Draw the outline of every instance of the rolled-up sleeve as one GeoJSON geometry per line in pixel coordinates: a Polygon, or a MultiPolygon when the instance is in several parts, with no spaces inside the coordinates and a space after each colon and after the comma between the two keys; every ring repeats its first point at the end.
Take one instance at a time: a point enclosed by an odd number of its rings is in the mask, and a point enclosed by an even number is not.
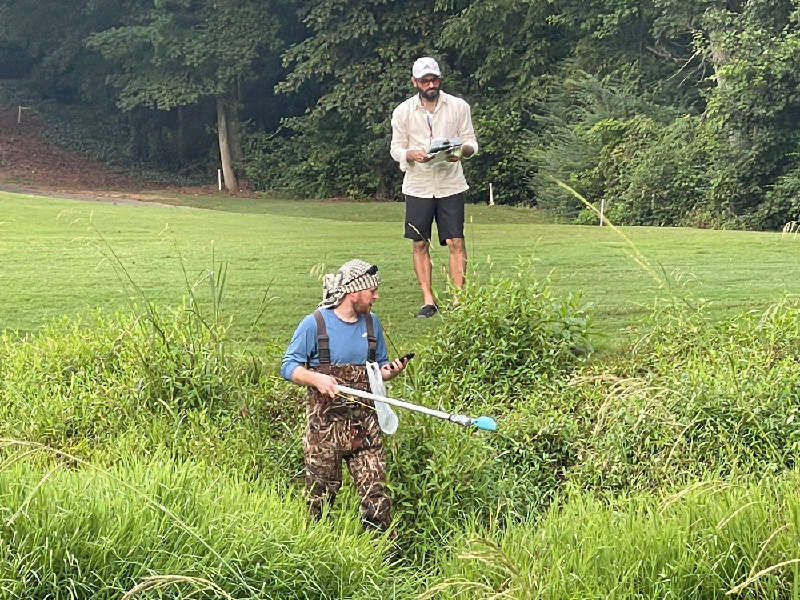
{"type": "Polygon", "coordinates": [[[390,153],[392,157],[399,165],[401,171],[407,171],[410,166],[406,159],[406,155],[409,144],[409,137],[407,129],[407,118],[399,114],[404,110],[404,105],[399,105],[393,112],[391,123],[392,127],[392,136],[390,148],[390,153]]]}
{"type": "Polygon", "coordinates": [[[478,154],[478,144],[471,117],[471,107],[464,101],[462,121],[460,125],[460,132],[462,140],[462,146],[468,146],[472,148],[474,154],[478,154]]]}

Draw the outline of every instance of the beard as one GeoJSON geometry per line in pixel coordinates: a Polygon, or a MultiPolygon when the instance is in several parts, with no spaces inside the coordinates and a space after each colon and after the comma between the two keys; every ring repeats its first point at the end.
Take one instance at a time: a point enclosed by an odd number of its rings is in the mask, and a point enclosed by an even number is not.
{"type": "Polygon", "coordinates": [[[358,314],[369,314],[371,310],[372,302],[369,302],[361,300],[355,300],[352,305],[354,311],[358,314]]]}
{"type": "Polygon", "coordinates": [[[421,97],[428,101],[433,101],[439,98],[440,88],[436,87],[431,87],[426,89],[420,89],[419,93],[421,97]]]}

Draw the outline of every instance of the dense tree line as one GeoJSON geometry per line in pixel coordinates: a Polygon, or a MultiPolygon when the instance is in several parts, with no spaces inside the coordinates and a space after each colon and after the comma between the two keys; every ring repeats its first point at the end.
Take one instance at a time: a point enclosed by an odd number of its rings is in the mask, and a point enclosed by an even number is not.
{"type": "Polygon", "coordinates": [[[605,198],[608,216],[620,223],[776,228],[800,219],[800,0],[349,0],[71,0],[6,0],[0,7],[0,77],[28,77],[42,94],[66,102],[80,102],[126,116],[135,155],[144,158],[167,144],[176,165],[194,159],[223,165],[229,188],[284,189],[301,196],[398,197],[400,173],[388,154],[391,108],[410,94],[410,64],[420,55],[433,54],[444,68],[444,89],[470,100],[482,151],[468,166],[473,198],[485,198],[488,184],[493,181],[500,202],[534,204],[581,220],[594,217],[575,196],[553,181],[564,180],[593,204],[605,198]]]}

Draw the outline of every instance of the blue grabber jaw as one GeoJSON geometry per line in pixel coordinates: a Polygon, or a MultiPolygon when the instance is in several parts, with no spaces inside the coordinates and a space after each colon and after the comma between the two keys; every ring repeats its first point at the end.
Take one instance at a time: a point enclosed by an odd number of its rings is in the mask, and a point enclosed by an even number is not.
{"type": "Polygon", "coordinates": [[[475,427],[487,431],[496,431],[497,427],[495,420],[490,417],[486,416],[482,416],[473,420],[472,423],[475,427]]]}

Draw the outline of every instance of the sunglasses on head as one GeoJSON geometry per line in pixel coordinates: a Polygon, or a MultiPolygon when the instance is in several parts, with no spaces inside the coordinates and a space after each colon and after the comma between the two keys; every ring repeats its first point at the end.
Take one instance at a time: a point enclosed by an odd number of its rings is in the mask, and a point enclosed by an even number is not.
{"type": "Polygon", "coordinates": [[[371,265],[365,272],[351,278],[346,281],[339,284],[339,288],[349,284],[362,277],[367,275],[371,276],[376,274],[378,271],[378,265],[371,265]]]}

